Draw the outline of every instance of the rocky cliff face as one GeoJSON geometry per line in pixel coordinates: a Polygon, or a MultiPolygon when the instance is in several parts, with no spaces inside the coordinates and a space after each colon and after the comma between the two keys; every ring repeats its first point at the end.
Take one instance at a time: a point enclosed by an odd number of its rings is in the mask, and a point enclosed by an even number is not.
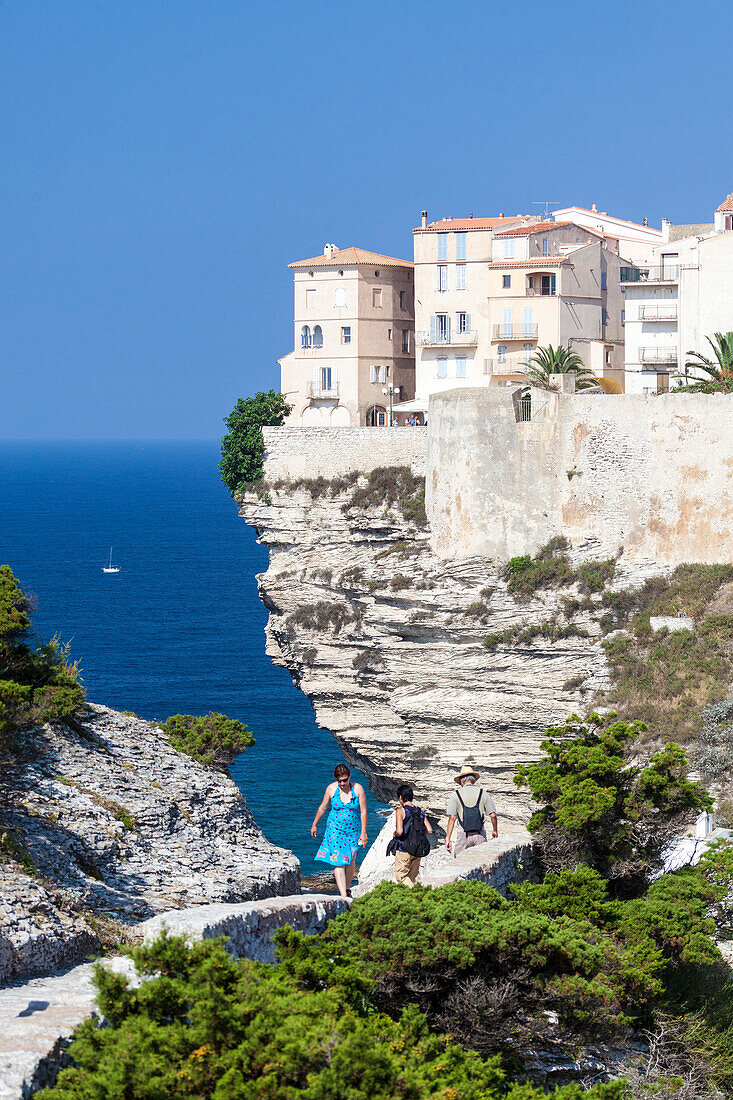
{"type": "MultiPolygon", "coordinates": [[[[243,500],[240,513],[270,551],[269,569],[258,578],[261,596],[270,613],[267,629],[267,652],[275,662],[285,666],[312,703],[318,723],[332,731],[347,757],[367,775],[374,793],[384,799],[394,798],[398,783],[412,781],[418,797],[436,813],[443,812],[453,773],[467,760],[478,766],[503,818],[518,823],[528,819],[527,799],[512,783],[515,764],[538,757],[540,736],[545,727],[584,707],[608,680],[597,618],[581,611],[573,618],[569,636],[560,636],[569,623],[562,603],[575,589],[547,590],[520,605],[508,591],[498,564],[481,557],[446,563],[431,553],[428,530],[404,518],[398,507],[349,508],[351,490],[312,494],[294,484],[271,489],[264,501],[251,496],[243,500]],[[550,622],[555,624],[554,636],[509,639],[487,648],[488,637],[550,622]]],[[[640,582],[646,574],[638,566],[631,572],[620,561],[615,582],[626,587],[640,582]]],[[[589,543],[575,553],[584,559],[595,555],[589,543]]]]}
{"type": "Polygon", "coordinates": [[[235,902],[298,892],[300,879],[297,858],[269,843],[256,825],[238,788],[226,774],[202,766],[173,749],[158,726],[96,705],[75,727],[49,725],[27,733],[19,761],[5,767],[2,783],[2,854],[12,852],[16,858],[0,863],[0,980],[49,971],[98,950],[103,940],[121,933],[120,925],[132,925],[161,911],[215,902],[235,902]]]}

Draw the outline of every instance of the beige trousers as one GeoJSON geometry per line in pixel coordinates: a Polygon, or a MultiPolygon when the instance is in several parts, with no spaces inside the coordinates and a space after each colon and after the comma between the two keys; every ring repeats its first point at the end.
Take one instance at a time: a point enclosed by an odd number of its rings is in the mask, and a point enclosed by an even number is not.
{"type": "Polygon", "coordinates": [[[413,856],[407,852],[397,851],[395,854],[395,877],[397,882],[405,885],[411,888],[415,883],[418,876],[421,861],[421,857],[413,856]]]}
{"type": "Polygon", "coordinates": [[[453,856],[459,855],[461,851],[471,847],[486,843],[487,839],[485,829],[482,829],[481,834],[474,834],[467,837],[463,829],[458,822],[452,838],[453,856]]]}

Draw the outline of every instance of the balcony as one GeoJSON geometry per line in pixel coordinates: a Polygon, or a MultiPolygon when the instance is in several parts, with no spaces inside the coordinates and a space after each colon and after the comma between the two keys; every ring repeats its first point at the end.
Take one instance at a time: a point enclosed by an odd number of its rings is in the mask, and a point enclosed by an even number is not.
{"type": "Polygon", "coordinates": [[[325,385],[320,382],[313,381],[308,384],[308,395],[310,398],[338,400],[339,394],[339,387],[337,382],[334,382],[329,385],[325,385]]]}
{"type": "Polygon", "coordinates": [[[526,373],[526,362],[532,353],[528,352],[526,354],[520,355],[508,356],[503,359],[497,357],[485,359],[483,371],[484,375],[505,375],[518,374],[522,375],[526,373]]]}
{"type": "Polygon", "coordinates": [[[620,270],[620,282],[628,284],[678,282],[680,271],[696,269],[697,265],[682,265],[669,263],[659,266],[651,266],[647,265],[638,267],[621,265],[620,270]]]}
{"type": "Polygon", "coordinates": [[[478,344],[478,334],[476,330],[465,332],[450,332],[445,334],[437,333],[432,336],[429,332],[421,331],[416,332],[415,337],[416,344],[423,347],[474,346],[478,344]]]}
{"type": "Polygon", "coordinates": [[[639,350],[639,361],[642,363],[676,363],[678,358],[677,347],[641,347],[639,350]]]}
{"type": "Polygon", "coordinates": [[[643,321],[677,321],[677,303],[668,305],[639,305],[638,320],[643,321]]]}
{"type": "Polygon", "coordinates": [[[538,325],[534,324],[520,324],[516,325],[502,324],[493,325],[493,333],[492,342],[499,342],[515,340],[532,340],[537,338],[538,332],[538,325]]]}
{"type": "Polygon", "coordinates": [[[301,356],[311,356],[323,352],[323,343],[318,344],[311,344],[307,346],[301,345],[297,353],[301,356]]]}

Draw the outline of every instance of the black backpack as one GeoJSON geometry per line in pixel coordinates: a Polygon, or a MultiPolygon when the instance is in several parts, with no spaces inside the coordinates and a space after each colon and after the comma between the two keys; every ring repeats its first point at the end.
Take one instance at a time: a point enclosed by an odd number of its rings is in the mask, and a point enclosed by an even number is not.
{"type": "Polygon", "coordinates": [[[423,811],[416,807],[407,806],[405,810],[405,818],[403,826],[403,832],[402,843],[405,851],[414,857],[426,857],[430,851],[430,846],[425,825],[425,816],[423,811]]]}
{"type": "Polygon", "coordinates": [[[483,816],[481,812],[480,805],[481,799],[483,792],[479,790],[479,796],[476,805],[472,807],[466,806],[461,796],[460,791],[458,791],[457,796],[463,808],[463,816],[459,818],[461,826],[466,836],[478,835],[482,832],[483,826],[483,816]]]}

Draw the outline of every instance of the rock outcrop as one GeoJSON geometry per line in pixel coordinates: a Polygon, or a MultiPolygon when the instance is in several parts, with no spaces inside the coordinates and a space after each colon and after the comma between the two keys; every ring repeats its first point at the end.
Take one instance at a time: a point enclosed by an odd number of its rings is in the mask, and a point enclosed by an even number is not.
{"type": "MultiPolygon", "coordinates": [[[[263,500],[251,495],[243,499],[240,512],[270,551],[269,569],[258,578],[261,597],[270,614],[267,629],[267,652],[275,662],[286,667],[312,703],[318,723],[333,732],[348,759],[368,776],[371,788],[382,800],[394,799],[397,784],[409,779],[419,800],[437,815],[442,814],[455,771],[467,760],[479,768],[505,822],[527,823],[528,801],[512,782],[516,763],[538,759],[542,730],[584,707],[609,682],[597,615],[581,610],[568,620],[563,600],[579,593],[572,587],[543,591],[518,604],[502,578],[500,563],[481,558],[444,562],[431,551],[428,530],[405,518],[397,507],[350,508],[351,490],[309,492],[296,482],[269,489],[263,500]],[[553,623],[556,629],[486,647],[489,636],[553,623]]],[[[653,571],[648,564],[626,565],[620,558],[613,586],[634,587],[653,571]]],[[[596,557],[590,542],[570,553],[573,561],[596,557]]]]}
{"type": "Polygon", "coordinates": [[[211,903],[237,902],[297,892],[300,883],[299,864],[293,854],[270,844],[258,828],[238,788],[229,777],[174,750],[158,726],[96,705],[74,727],[47,725],[27,733],[17,762],[5,766],[2,782],[2,824],[5,852],[10,845],[16,858],[0,863],[0,981],[49,972],[98,951],[102,943],[125,935],[123,929],[163,911],[211,903]]]}

